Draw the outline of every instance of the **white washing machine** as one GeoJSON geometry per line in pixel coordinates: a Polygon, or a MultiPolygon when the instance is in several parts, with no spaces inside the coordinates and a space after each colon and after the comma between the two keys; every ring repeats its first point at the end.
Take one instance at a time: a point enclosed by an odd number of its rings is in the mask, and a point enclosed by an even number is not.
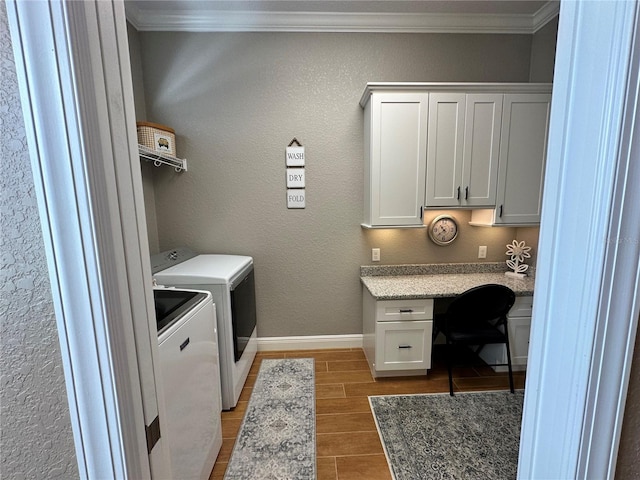
{"type": "Polygon", "coordinates": [[[162,433],[169,445],[171,470],[173,479],[196,480],[208,479],[222,445],[220,376],[215,313],[210,292],[154,288],[158,332],[160,371],[164,392],[163,401],[166,414],[165,429],[162,433]]]}
{"type": "Polygon", "coordinates": [[[185,247],[152,255],[151,262],[155,281],[160,285],[209,291],[212,295],[216,310],[220,357],[222,408],[228,410],[236,406],[257,351],[256,309],[253,259],[249,256],[210,254],[197,254],[185,247]]]}

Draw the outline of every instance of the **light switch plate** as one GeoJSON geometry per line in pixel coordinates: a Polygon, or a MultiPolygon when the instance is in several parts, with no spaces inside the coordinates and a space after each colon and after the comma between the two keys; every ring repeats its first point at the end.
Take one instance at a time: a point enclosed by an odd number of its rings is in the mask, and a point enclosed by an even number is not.
{"type": "Polygon", "coordinates": [[[372,261],[376,262],[380,261],[380,248],[372,248],[372,261]]]}
{"type": "Polygon", "coordinates": [[[486,258],[487,254],[487,246],[479,246],[478,254],[478,258],[486,258]]]}

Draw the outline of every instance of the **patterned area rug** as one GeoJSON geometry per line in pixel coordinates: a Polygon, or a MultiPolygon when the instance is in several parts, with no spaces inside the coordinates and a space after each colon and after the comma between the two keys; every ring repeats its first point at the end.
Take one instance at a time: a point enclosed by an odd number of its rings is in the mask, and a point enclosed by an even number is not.
{"type": "Polygon", "coordinates": [[[392,473],[396,480],[459,479],[516,479],[523,400],[524,394],[521,390],[515,393],[503,392],[459,393],[452,397],[447,394],[380,396],[368,397],[392,473]]]}
{"type": "Polygon", "coordinates": [[[273,480],[311,480],[316,478],[315,411],[314,360],[310,358],[294,359],[263,360],[224,478],[228,480],[250,479],[273,480]]]}

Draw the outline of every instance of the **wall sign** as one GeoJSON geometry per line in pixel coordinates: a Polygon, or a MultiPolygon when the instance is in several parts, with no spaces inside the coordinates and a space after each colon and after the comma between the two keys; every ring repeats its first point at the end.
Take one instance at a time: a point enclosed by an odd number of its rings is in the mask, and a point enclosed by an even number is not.
{"type": "Polygon", "coordinates": [[[305,188],[306,184],[305,165],[305,151],[303,146],[294,138],[286,148],[285,158],[287,167],[295,167],[293,168],[286,168],[286,184],[287,190],[286,194],[287,200],[287,208],[292,209],[304,209],[306,205],[306,195],[305,188]]]}
{"type": "Polygon", "coordinates": [[[288,146],[286,149],[286,165],[289,167],[305,167],[305,151],[304,146],[288,146]]]}
{"type": "Polygon", "coordinates": [[[287,182],[287,188],[305,188],[305,168],[287,168],[286,170],[287,182]]]}
{"type": "Polygon", "coordinates": [[[287,189],[287,207],[290,209],[305,209],[305,189],[287,189]]]}

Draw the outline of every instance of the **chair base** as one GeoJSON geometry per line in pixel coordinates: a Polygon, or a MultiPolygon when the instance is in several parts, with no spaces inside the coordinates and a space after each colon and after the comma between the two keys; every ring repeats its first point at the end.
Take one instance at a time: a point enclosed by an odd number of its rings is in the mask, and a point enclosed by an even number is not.
{"type": "MultiPolygon", "coordinates": [[[[450,396],[454,396],[453,377],[453,352],[454,348],[464,346],[469,347],[469,350],[474,353],[470,346],[457,344],[447,343],[446,346],[446,359],[449,381],[450,396]]],[[[508,367],[508,374],[510,390],[511,394],[515,393],[513,374],[513,367],[511,362],[509,346],[507,342],[506,346],[508,363],[489,364],[481,360],[483,366],[493,367],[502,366],[508,367]]],[[[466,366],[467,364],[458,364],[455,366],[466,366]]],[[[480,359],[481,358],[476,355],[476,358],[480,359]]]]}

